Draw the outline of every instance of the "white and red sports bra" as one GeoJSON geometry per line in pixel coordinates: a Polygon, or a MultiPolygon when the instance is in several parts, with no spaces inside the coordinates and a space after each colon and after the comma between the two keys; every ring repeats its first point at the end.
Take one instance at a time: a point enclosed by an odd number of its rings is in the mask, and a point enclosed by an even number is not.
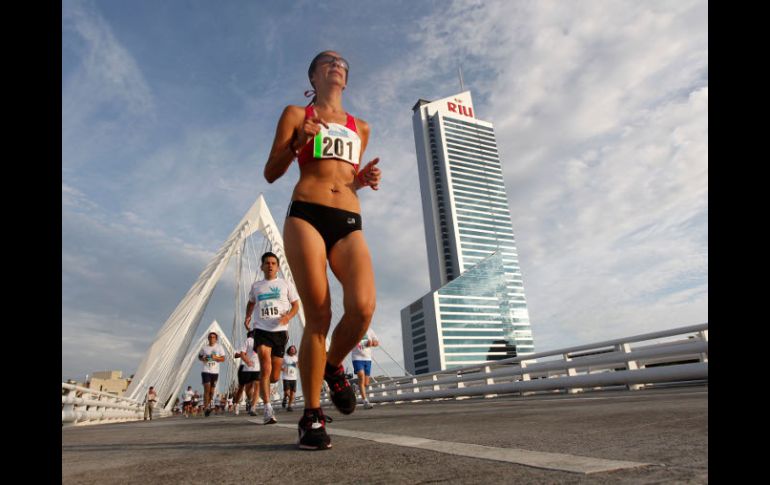
{"type": "MultiPolygon", "coordinates": [[[[351,163],[357,173],[361,154],[361,140],[357,130],[354,117],[346,112],[347,118],[345,126],[337,123],[327,123],[329,128],[321,126],[321,130],[312,140],[302,147],[298,156],[298,162],[300,166],[310,162],[325,159],[336,159],[351,163]]],[[[312,104],[305,107],[305,118],[312,118],[316,115],[312,104]]]]}

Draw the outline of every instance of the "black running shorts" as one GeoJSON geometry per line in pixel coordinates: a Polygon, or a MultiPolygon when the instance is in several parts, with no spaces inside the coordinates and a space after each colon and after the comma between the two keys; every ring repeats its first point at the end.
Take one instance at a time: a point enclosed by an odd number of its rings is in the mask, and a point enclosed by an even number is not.
{"type": "Polygon", "coordinates": [[[238,385],[245,385],[258,380],[260,375],[260,371],[240,371],[239,369],[238,376],[238,385]]]}
{"type": "Polygon", "coordinates": [[[286,345],[288,342],[288,331],[269,332],[261,329],[252,329],[252,337],[254,341],[254,351],[258,351],[258,346],[262,345],[272,348],[272,357],[283,357],[285,353],[286,345]]]}
{"type": "Polygon", "coordinates": [[[297,382],[296,380],[288,380],[284,379],[283,382],[283,387],[284,391],[288,389],[296,392],[297,382]]]}
{"type": "Polygon", "coordinates": [[[203,384],[209,383],[213,386],[215,386],[218,379],[219,375],[217,374],[202,372],[201,375],[203,384]]]}

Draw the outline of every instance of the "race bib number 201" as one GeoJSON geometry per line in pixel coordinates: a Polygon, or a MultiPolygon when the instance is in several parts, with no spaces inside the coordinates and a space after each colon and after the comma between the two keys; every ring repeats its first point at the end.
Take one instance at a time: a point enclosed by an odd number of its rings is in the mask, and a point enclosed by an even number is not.
{"type": "Polygon", "coordinates": [[[318,159],[331,158],[340,159],[355,165],[359,163],[361,143],[360,139],[356,133],[345,127],[331,122],[328,129],[321,127],[321,131],[314,137],[314,147],[313,156],[318,159]]]}

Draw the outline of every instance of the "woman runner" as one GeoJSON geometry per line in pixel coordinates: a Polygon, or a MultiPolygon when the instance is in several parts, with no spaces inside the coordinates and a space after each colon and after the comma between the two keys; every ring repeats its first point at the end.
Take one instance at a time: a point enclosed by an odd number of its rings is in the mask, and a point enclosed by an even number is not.
{"type": "Polygon", "coordinates": [[[322,381],[327,381],[332,401],[341,413],[350,414],[355,410],[356,396],[345,376],[342,361],[367,332],[375,307],[375,281],[370,254],[363,235],[358,191],[366,187],[378,190],[381,176],[377,157],[358,169],[369,139],[370,128],[366,122],[347,113],[343,108],[342,96],[348,80],[349,63],[334,51],[323,51],[310,64],[308,75],[315,97],[306,107],[287,105],[278,122],[275,137],[264,172],[265,177],[270,184],[282,176],[296,156],[301,176],[294,189],[284,227],[285,251],[305,313],[306,324],[300,345],[299,366],[305,409],[299,424],[299,448],[314,450],[328,449],[332,446],[324,425],[332,420],[323,414],[320,403],[322,381]],[[333,334],[328,354],[324,343],[331,324],[331,305],[326,261],[342,286],[344,313],[333,334]]]}

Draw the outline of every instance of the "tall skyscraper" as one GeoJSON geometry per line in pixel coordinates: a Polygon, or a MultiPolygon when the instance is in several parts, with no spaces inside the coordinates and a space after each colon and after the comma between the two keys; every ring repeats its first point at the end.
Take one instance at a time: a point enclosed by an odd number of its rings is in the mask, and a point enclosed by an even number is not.
{"type": "Polygon", "coordinates": [[[401,311],[405,364],[409,372],[419,374],[533,353],[534,345],[499,157],[493,124],[476,118],[470,92],[465,92],[432,102],[420,99],[413,108],[413,121],[430,277],[431,291],[401,311]]]}

